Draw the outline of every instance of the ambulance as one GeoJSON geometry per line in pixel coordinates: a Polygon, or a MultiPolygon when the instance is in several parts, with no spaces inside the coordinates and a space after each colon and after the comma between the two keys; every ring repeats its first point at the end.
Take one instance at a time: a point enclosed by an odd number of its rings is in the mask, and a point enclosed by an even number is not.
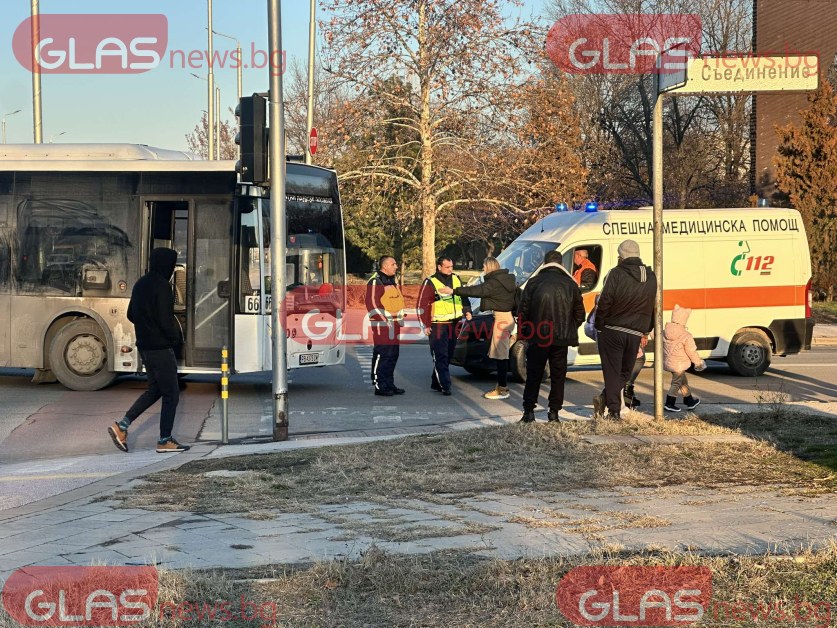
{"type": "MultiPolygon", "coordinates": [[[[799,212],[788,208],[760,208],[663,210],[663,278],[664,322],[668,322],[675,304],[693,309],[688,325],[703,359],[726,361],[733,372],[746,376],[760,376],[770,365],[772,356],[786,356],[810,348],[813,330],[811,307],[811,263],[807,238],[799,212]]],[[[521,286],[541,264],[546,251],[559,250],[565,267],[571,272],[575,250],[584,249],[598,270],[597,282],[583,294],[586,312],[590,313],[608,271],[617,264],[617,245],[629,238],[639,243],[642,261],[653,268],[653,220],[651,208],[604,211],[589,203],[584,211],[556,210],[525,231],[498,256],[501,267],[511,270],[521,286]]],[[[491,313],[479,313],[461,331],[453,362],[473,373],[486,373],[493,367],[486,355],[492,320],[491,313]]],[[[596,343],[583,334],[583,325],[579,330],[579,347],[569,349],[568,364],[580,366],[600,364],[596,343]]],[[[517,377],[525,379],[525,346],[518,341],[512,347],[511,366],[517,377]]],[[[648,360],[653,362],[653,340],[648,345],[648,360]]]]}

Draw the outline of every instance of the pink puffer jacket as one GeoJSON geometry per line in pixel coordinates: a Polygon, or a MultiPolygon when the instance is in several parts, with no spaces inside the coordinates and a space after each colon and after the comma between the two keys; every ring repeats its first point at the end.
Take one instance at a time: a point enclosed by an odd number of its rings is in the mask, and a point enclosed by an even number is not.
{"type": "Polygon", "coordinates": [[[686,323],[692,310],[675,305],[672,315],[672,322],[667,323],[663,333],[664,343],[664,369],[669,372],[676,373],[685,371],[693,364],[700,366],[704,364],[697,352],[697,348],[693,337],[686,327],[686,323]]]}

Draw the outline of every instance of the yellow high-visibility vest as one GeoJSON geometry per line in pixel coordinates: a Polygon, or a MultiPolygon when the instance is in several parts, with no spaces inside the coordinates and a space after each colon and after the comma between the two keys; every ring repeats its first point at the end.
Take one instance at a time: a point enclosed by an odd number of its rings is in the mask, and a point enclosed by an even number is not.
{"type": "MultiPolygon", "coordinates": [[[[461,297],[453,295],[443,295],[439,294],[438,290],[446,285],[431,275],[428,279],[433,285],[439,299],[432,304],[431,315],[432,322],[442,322],[460,318],[463,314],[462,301],[461,297]]],[[[453,288],[457,288],[462,285],[458,276],[454,274],[452,278],[452,284],[453,288]]]]}

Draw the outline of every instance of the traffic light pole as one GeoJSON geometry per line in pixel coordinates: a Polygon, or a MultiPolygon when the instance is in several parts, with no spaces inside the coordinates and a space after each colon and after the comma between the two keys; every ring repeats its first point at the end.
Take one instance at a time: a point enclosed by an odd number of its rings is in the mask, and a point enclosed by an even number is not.
{"type": "Polygon", "coordinates": [[[271,232],[272,320],[273,418],[273,441],[287,441],[289,424],[288,397],[287,342],[285,326],[286,292],[285,262],[286,258],[286,208],[285,175],[286,171],[282,72],[281,13],[280,0],[269,0],[268,17],[268,28],[270,57],[268,67],[270,81],[269,104],[270,196],[271,232]]]}

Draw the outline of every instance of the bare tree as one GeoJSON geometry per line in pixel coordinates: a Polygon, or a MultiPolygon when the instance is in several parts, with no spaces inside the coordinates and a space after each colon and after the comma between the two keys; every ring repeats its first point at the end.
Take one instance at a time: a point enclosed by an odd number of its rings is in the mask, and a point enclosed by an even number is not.
{"type": "MultiPolygon", "coordinates": [[[[200,122],[191,133],[186,135],[187,145],[190,151],[208,160],[208,118],[206,113],[203,114],[200,122]]],[[[228,121],[222,121],[220,125],[220,158],[224,160],[234,160],[238,159],[238,147],[235,143],[236,127],[231,125],[228,121]]],[[[234,113],[231,109],[228,113],[234,113]]]]}
{"type": "Polygon", "coordinates": [[[482,197],[480,182],[487,174],[473,158],[479,151],[475,132],[481,118],[501,108],[510,86],[520,82],[525,63],[524,49],[531,45],[527,25],[509,24],[503,15],[504,7],[521,4],[516,0],[327,0],[324,4],[332,19],[322,24],[328,45],[323,68],[360,94],[388,104],[400,114],[378,123],[405,130],[394,145],[373,147],[367,163],[344,175],[344,179],[378,177],[392,179],[414,190],[422,224],[422,263],[425,274],[435,269],[436,223],[438,213],[474,203],[498,203],[497,199],[482,197]],[[397,77],[410,88],[393,92],[387,91],[387,80],[397,77]]]}

